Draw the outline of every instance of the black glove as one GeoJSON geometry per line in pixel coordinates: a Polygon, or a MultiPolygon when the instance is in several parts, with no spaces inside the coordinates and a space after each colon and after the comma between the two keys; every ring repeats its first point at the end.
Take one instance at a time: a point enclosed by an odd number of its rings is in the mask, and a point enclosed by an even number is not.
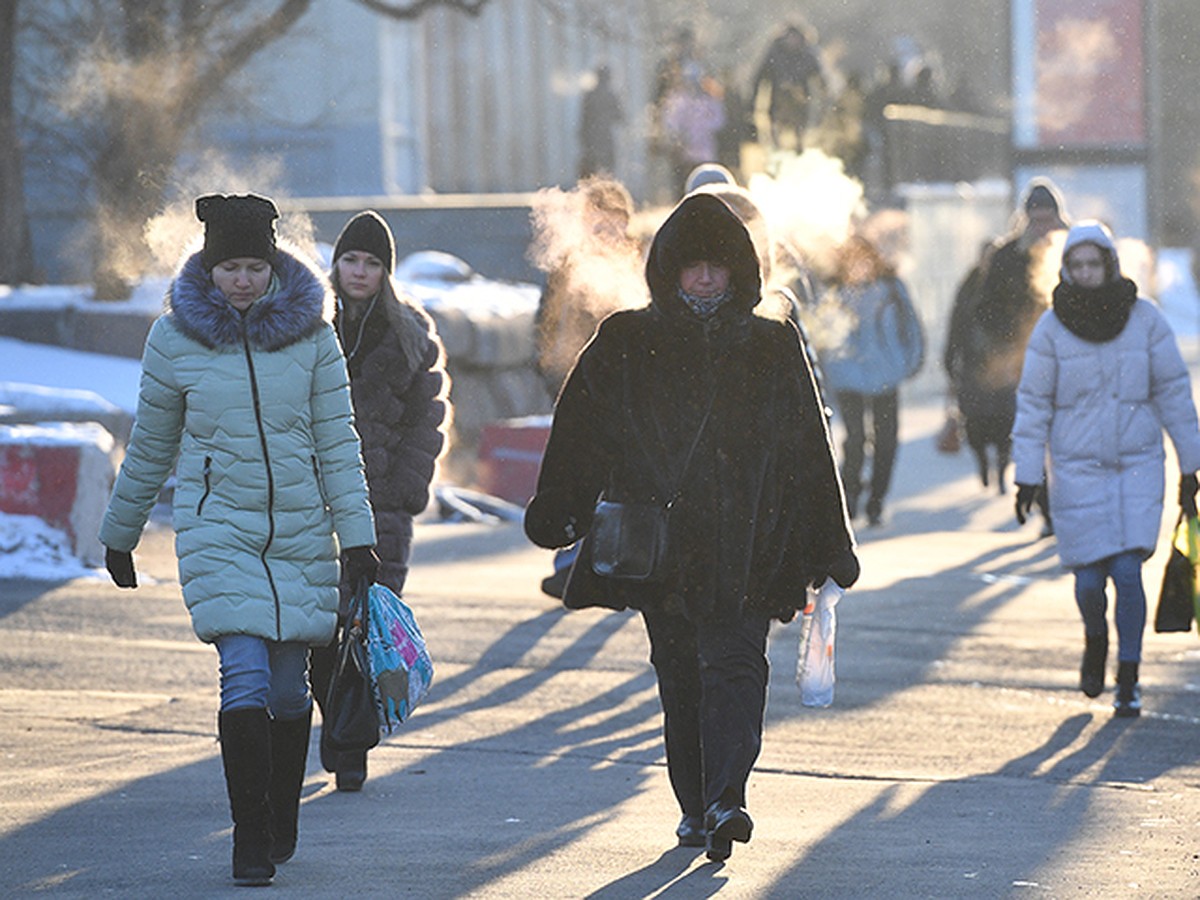
{"type": "Polygon", "coordinates": [[[132,553],[128,551],[121,551],[106,547],[105,558],[105,565],[115,585],[122,588],[136,588],[138,585],[132,553]]]}
{"type": "Polygon", "coordinates": [[[1033,507],[1043,489],[1042,485],[1018,484],[1015,505],[1015,512],[1018,523],[1024,525],[1033,507]]]}
{"type": "Polygon", "coordinates": [[[1181,475],[1179,489],[1179,503],[1185,515],[1189,518],[1197,517],[1197,505],[1196,500],[1197,494],[1200,489],[1200,484],[1195,473],[1181,475]]]}
{"type": "Polygon", "coordinates": [[[379,565],[379,561],[373,547],[368,546],[348,547],[344,552],[344,569],[351,587],[356,589],[363,580],[373,584],[379,565]]]}
{"type": "Polygon", "coordinates": [[[813,587],[819,589],[828,576],[843,589],[849,589],[857,580],[861,571],[861,567],[856,555],[852,550],[846,549],[828,566],[826,574],[813,579],[813,587]]]}

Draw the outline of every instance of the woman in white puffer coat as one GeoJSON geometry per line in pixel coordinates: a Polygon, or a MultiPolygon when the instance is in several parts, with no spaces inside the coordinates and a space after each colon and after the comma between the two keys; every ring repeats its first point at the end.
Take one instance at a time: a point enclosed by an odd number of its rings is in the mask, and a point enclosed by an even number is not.
{"type": "Polygon", "coordinates": [[[1174,443],[1181,471],[1179,498],[1185,508],[1194,511],[1200,455],[1200,434],[1188,373],[1169,325],[1155,303],[1138,297],[1135,283],[1122,276],[1112,234],[1099,222],[1087,221],[1073,226],[1068,233],[1052,310],[1042,315],[1029,340],[1018,393],[1013,445],[1018,490],[1017,519],[1023,523],[1042,484],[1049,449],[1049,492],[1061,562],[1075,573],[1075,596],[1086,630],[1080,689],[1091,698],[1103,692],[1108,643],[1105,584],[1111,578],[1116,591],[1115,618],[1118,637],[1117,695],[1114,707],[1117,716],[1137,716],[1140,712],[1138,669],[1147,608],[1140,566],[1152,554],[1160,531],[1164,491],[1164,427],[1174,443]]]}

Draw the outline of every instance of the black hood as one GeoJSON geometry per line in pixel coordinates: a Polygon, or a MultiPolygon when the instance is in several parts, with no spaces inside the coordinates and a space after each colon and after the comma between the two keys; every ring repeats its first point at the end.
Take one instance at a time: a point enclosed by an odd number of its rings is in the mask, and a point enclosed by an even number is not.
{"type": "Polygon", "coordinates": [[[655,235],[647,260],[646,275],[653,306],[672,311],[683,308],[684,304],[678,295],[679,274],[685,264],[699,260],[719,263],[730,268],[733,296],[729,304],[747,314],[760,300],[761,283],[758,256],[748,230],[734,212],[718,197],[705,193],[687,195],[676,207],[655,235]]]}

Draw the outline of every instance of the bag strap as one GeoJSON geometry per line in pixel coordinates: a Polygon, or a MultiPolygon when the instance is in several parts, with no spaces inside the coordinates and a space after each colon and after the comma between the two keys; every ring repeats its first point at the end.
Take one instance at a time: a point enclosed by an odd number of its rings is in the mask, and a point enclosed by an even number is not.
{"type": "Polygon", "coordinates": [[[682,492],[682,485],[684,477],[700,441],[702,435],[709,421],[714,404],[718,386],[720,382],[719,380],[715,383],[708,400],[703,417],[675,481],[675,485],[665,505],[668,510],[675,504],[682,492]]]}

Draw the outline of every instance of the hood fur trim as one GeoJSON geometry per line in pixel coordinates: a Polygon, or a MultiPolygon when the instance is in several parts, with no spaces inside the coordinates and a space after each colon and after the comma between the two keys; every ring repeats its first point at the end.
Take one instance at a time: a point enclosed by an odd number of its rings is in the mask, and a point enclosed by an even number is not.
{"type": "Polygon", "coordinates": [[[279,282],[278,289],[257,300],[244,315],[231,305],[214,283],[202,264],[200,252],[188,257],[172,282],[167,295],[167,311],[186,335],[211,349],[241,343],[243,323],[250,344],[257,349],[271,351],[282,349],[310,335],[332,317],[331,293],[324,278],[317,269],[302,258],[281,248],[276,253],[273,265],[273,275],[279,282]]]}

